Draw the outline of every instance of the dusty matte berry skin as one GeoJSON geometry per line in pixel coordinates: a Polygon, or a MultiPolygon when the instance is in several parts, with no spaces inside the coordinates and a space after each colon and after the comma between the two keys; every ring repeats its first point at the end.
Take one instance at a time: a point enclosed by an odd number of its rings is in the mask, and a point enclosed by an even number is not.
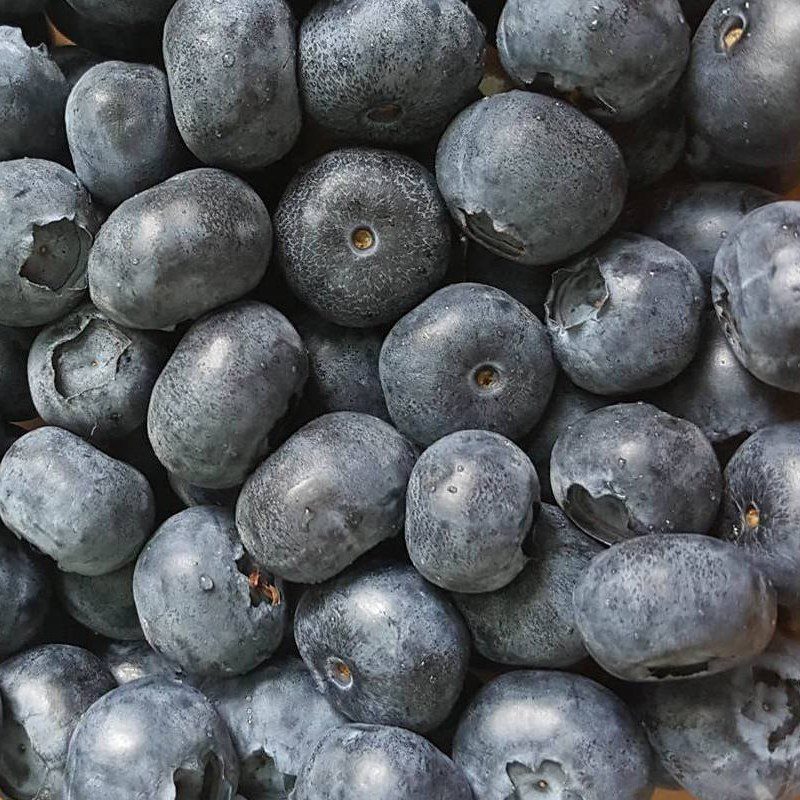
{"type": "Polygon", "coordinates": [[[102,575],[117,569],[134,559],[153,528],[155,513],[153,492],[145,477],[137,470],[127,464],[110,457],[70,432],[54,427],[42,427],[23,436],[12,445],[0,463],[0,516],[9,529],[55,560],[62,570],[89,576],[102,575]]]}
{"type": "Polygon", "coordinates": [[[540,792],[547,797],[589,800],[647,800],[653,791],[650,781],[651,754],[643,733],[626,707],[608,690],[585,677],[558,672],[518,671],[503,675],[486,685],[468,707],[459,724],[453,747],[454,762],[467,774],[476,800],[506,800],[511,797],[534,797],[540,792]]]}
{"type": "Polygon", "coordinates": [[[170,518],[158,530],[139,556],[133,578],[134,599],[144,634],[151,646],[191,675],[226,676],[244,674],[268,658],[280,645],[286,623],[287,608],[280,581],[274,583],[266,573],[260,577],[269,584],[269,592],[263,591],[251,572],[235,529],[233,514],[229,509],[204,506],[185,510],[170,518]]]}
{"type": "Polygon", "coordinates": [[[660,385],[677,376],[691,361],[698,347],[705,298],[699,273],[686,257],[660,242],[632,233],[608,241],[597,250],[554,274],[546,305],[546,320],[556,358],[570,379],[578,386],[596,394],[610,395],[627,394],[660,385]]]}
{"type": "Polygon", "coordinates": [[[448,716],[461,692],[468,664],[470,645],[469,634],[460,616],[445,595],[425,581],[410,565],[384,565],[351,570],[320,586],[308,589],[299,602],[295,617],[295,639],[302,658],[313,674],[319,688],[336,707],[354,721],[399,726],[421,732],[432,730],[448,716]]]}
{"type": "Polygon", "coordinates": [[[180,171],[186,160],[186,154],[173,117],[166,77],[162,71],[154,66],[116,61],[106,61],[92,68],[79,80],[70,94],[66,109],[66,129],[69,146],[76,173],[95,199],[112,208],[132,196],[161,182],[180,171]]]}
{"type": "Polygon", "coordinates": [[[59,164],[38,159],[19,159],[0,163],[0,324],[30,327],[49,323],[80,303],[85,295],[87,262],[94,235],[100,226],[99,216],[88,193],[74,174],[59,164]]]}
{"type": "Polygon", "coordinates": [[[349,148],[328,153],[299,173],[287,187],[275,216],[276,254],[289,286],[300,299],[332,323],[354,327],[366,327],[391,322],[417,304],[442,282],[450,258],[451,232],[447,211],[433,176],[417,161],[393,152],[361,148],[349,148]]]}
{"type": "Polygon", "coordinates": [[[71,740],[67,760],[65,783],[69,800],[93,800],[101,795],[108,800],[129,800],[136,796],[156,798],[201,797],[207,792],[206,797],[232,800],[238,780],[238,761],[227,729],[209,701],[198,691],[183,683],[161,677],[153,677],[123,685],[113,690],[92,706],[79,723],[71,740]],[[120,762],[120,742],[126,743],[124,769],[120,762]]]}
{"type": "Polygon", "coordinates": [[[4,791],[21,800],[65,796],[64,775],[68,744],[79,719],[92,704],[115,686],[113,677],[101,660],[86,650],[66,645],[45,645],[25,652],[0,664],[0,691],[3,701],[3,734],[0,738],[0,782],[4,791]]]}
{"type": "Polygon", "coordinates": [[[717,253],[712,283],[713,303],[731,346],[739,359],[755,377],[769,384],[788,391],[800,392],[800,299],[797,292],[798,266],[800,259],[800,202],[787,201],[769,204],[749,213],[734,230],[717,253]]]}
{"type": "Polygon", "coordinates": [[[41,331],[34,341],[28,360],[26,382],[30,385],[36,410],[46,423],[67,429],[85,438],[99,441],[126,436],[145,421],[151,390],[170,353],[165,339],[153,333],[125,328],[107,319],[92,304],[85,304],[41,331]]]}
{"type": "Polygon", "coordinates": [[[105,315],[119,324],[134,328],[167,329],[240,297],[255,287],[264,275],[271,251],[272,228],[268,212],[258,195],[244,181],[220,170],[196,169],[181,173],[125,201],[112,213],[98,236],[88,264],[89,283],[92,300],[105,315]]]}
{"type": "Polygon", "coordinates": [[[291,409],[306,380],[308,368],[305,348],[299,335],[284,316],[268,305],[252,301],[243,301],[213,312],[194,324],[180,342],[161,373],[152,391],[148,413],[148,435],[156,455],[169,471],[194,484],[210,488],[227,488],[241,484],[270,449],[270,435],[276,425],[291,409]]]}
{"type": "Polygon", "coordinates": [[[531,461],[519,447],[501,435],[486,431],[458,431],[435,442],[418,459],[411,474],[406,495],[405,539],[411,561],[423,577],[442,588],[469,593],[489,592],[505,586],[521,572],[527,561],[527,545],[540,504],[539,481],[531,461]]]}
{"type": "Polygon", "coordinates": [[[406,487],[417,453],[412,444],[387,423],[365,414],[350,412],[336,412],[319,417],[300,429],[258,467],[243,486],[236,507],[237,529],[245,547],[254,560],[287,580],[303,583],[318,583],[334,576],[380,542],[394,536],[402,529],[406,487]]]}
{"type": "Polygon", "coordinates": [[[295,20],[284,0],[239,0],[229,3],[208,3],[203,0],[178,0],[170,12],[164,28],[163,52],[176,122],[187,147],[204,163],[236,171],[251,171],[275,162],[291,149],[301,129],[301,111],[296,76],[295,20]]]}
{"type": "Polygon", "coordinates": [[[551,482],[555,499],[572,521],[589,534],[609,544],[641,534],[661,532],[707,533],[712,526],[718,509],[722,487],[721,470],[712,446],[695,425],[665,413],[646,403],[629,403],[604,407],[581,417],[559,436],[551,456],[551,482]]]}
{"type": "Polygon", "coordinates": [[[453,116],[477,96],[477,88],[483,76],[484,33],[472,11],[461,0],[433,0],[423,3],[413,0],[401,0],[388,4],[380,0],[357,0],[345,3],[325,1],[317,3],[302,21],[299,38],[299,70],[305,111],[312,119],[341,137],[397,145],[421,141],[437,135],[453,116]]]}
{"type": "Polygon", "coordinates": [[[491,430],[515,440],[527,434],[542,415],[551,394],[556,372],[549,341],[543,326],[531,311],[501,290],[478,284],[456,284],[441,289],[398,321],[384,341],[379,362],[380,374],[389,413],[399,430],[423,445],[429,445],[446,434],[463,429],[491,430]]]}
{"type": "Polygon", "coordinates": [[[480,244],[504,258],[532,265],[550,264],[579,252],[607,232],[622,210],[627,186],[627,174],[621,151],[608,133],[567,103],[542,95],[519,91],[511,91],[478,101],[453,120],[439,143],[436,161],[437,183],[458,226],[480,244]]]}
{"type": "Polygon", "coordinates": [[[212,489],[192,484],[169,472],[168,481],[171,489],[186,507],[209,505],[235,507],[241,486],[237,485],[229,488],[221,489],[212,489]]]}
{"type": "Polygon", "coordinates": [[[800,680],[800,644],[779,634],[766,651],[749,664],[723,674],[688,682],[654,684],[644,688],[640,709],[651,744],[667,769],[692,795],[707,800],[752,800],[760,795],[776,800],[793,800],[800,791],[800,716],[798,709],[798,684],[800,680]]]}
{"type": "Polygon", "coordinates": [[[301,660],[294,658],[283,658],[263,666],[242,677],[203,682],[202,689],[229,728],[241,767],[239,789],[247,794],[248,800],[286,800],[296,777],[318,742],[329,729],[346,724],[348,719],[339,712],[318,692],[313,678],[301,660]]]}
{"type": "Polygon", "coordinates": [[[293,800],[339,800],[346,797],[350,800],[405,800],[413,797],[428,800],[474,800],[464,773],[448,758],[424,738],[410,731],[392,726],[352,724],[332,729],[322,738],[301,772],[292,795],[293,800]]]}
{"type": "Polygon", "coordinates": [[[172,678],[182,679],[186,677],[180,667],[169,662],[149,645],[144,639],[135,641],[109,641],[98,650],[98,654],[107,665],[118,685],[122,685],[151,676],[162,676],[172,678]]]}
{"type": "Polygon", "coordinates": [[[502,664],[547,668],[565,668],[586,658],[586,650],[575,625],[572,602],[573,589],[594,556],[602,551],[603,547],[574,526],[558,507],[543,504],[534,528],[528,560],[520,574],[508,585],[496,591],[482,594],[452,594],[452,598],[465,620],[477,651],[487,659],[502,664]]]}
{"type": "Polygon", "coordinates": [[[36,416],[27,379],[27,361],[33,334],[27,330],[0,325],[0,418],[15,421],[27,420],[36,416]]]}
{"type": "Polygon", "coordinates": [[[596,556],[574,589],[575,621],[590,654],[608,672],[626,681],[672,680],[722,672],[752,658],[768,646],[775,628],[777,609],[775,590],[760,570],[744,561],[733,546],[707,536],[691,534],[651,534],[621,543],[596,556]]]}

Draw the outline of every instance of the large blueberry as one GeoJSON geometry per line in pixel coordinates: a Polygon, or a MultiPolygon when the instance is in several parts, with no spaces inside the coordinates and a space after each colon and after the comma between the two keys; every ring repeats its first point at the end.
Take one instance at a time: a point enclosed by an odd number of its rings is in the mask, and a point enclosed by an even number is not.
{"type": "Polygon", "coordinates": [[[33,334],[28,330],[0,325],[0,419],[18,421],[31,419],[36,416],[27,377],[27,362],[33,334]]]}
{"type": "Polygon", "coordinates": [[[121,685],[152,676],[161,676],[180,679],[184,678],[184,674],[180,667],[171,663],[155,650],[144,640],[134,641],[108,641],[98,650],[98,654],[107,665],[118,685],[121,685]]]}
{"type": "Polygon", "coordinates": [[[561,433],[552,452],[550,477],[555,499],[576,525],[608,544],[642,534],[673,531],[706,534],[713,524],[720,501],[722,482],[720,467],[712,446],[694,424],[667,414],[644,402],[608,406],[584,415],[561,433]]]}
{"type": "Polygon", "coordinates": [[[461,283],[441,289],[398,321],[385,339],[380,356],[380,375],[390,415],[399,429],[414,440],[427,445],[453,431],[465,429],[491,430],[516,440],[531,430],[545,409],[553,387],[556,372],[549,341],[543,326],[530,310],[501,290],[478,284],[461,283]]]}
{"type": "Polygon", "coordinates": [[[457,224],[474,240],[500,256],[531,265],[549,264],[579,252],[607,232],[621,211],[627,189],[627,174],[621,151],[608,133],[568,104],[543,95],[519,91],[511,91],[481,100],[465,110],[451,123],[439,144],[436,160],[437,183],[457,224]]]}

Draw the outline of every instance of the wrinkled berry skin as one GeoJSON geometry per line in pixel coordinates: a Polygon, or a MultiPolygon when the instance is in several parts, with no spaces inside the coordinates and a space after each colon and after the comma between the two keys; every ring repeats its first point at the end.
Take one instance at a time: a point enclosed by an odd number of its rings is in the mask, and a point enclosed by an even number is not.
{"type": "Polygon", "coordinates": [[[722,489],[721,470],[712,446],[695,425],[665,413],[646,403],[630,403],[604,407],[581,417],[560,435],[552,451],[550,476],[555,499],[572,521],[589,534],[609,544],[643,534],[657,532],[707,533],[714,522],[722,489]]]}
{"type": "Polygon", "coordinates": [[[369,415],[351,412],[338,412],[319,417],[302,428],[266,459],[244,484],[236,508],[237,529],[245,547],[254,560],[287,580],[302,583],[318,583],[334,576],[381,541],[394,536],[402,529],[406,486],[417,455],[413,446],[390,425],[369,415]]]}
{"type": "Polygon", "coordinates": [[[705,301],[701,279],[695,268],[685,256],[657,241],[633,234],[608,240],[596,251],[554,274],[546,305],[546,319],[556,358],[571,380],[580,387],[595,394],[610,395],[628,394],[663,384],[675,377],[689,364],[697,349],[701,327],[701,314],[705,301]]]}
{"type": "Polygon", "coordinates": [[[339,800],[346,797],[350,800],[405,800],[412,797],[428,800],[472,800],[472,794],[465,776],[456,765],[424,738],[410,731],[391,726],[352,724],[330,730],[320,741],[301,772],[292,795],[293,800],[339,800]]]}
{"type": "Polygon", "coordinates": [[[575,625],[572,602],[573,589],[594,556],[603,551],[602,546],[574,526],[558,507],[544,504],[535,524],[529,558],[520,574],[508,585],[494,592],[478,594],[452,594],[453,600],[466,621],[476,650],[487,659],[502,664],[546,668],[564,668],[577,663],[586,657],[586,650],[575,625]]]}
{"type": "Polygon", "coordinates": [[[163,181],[180,171],[186,160],[183,144],[173,118],[166,76],[155,66],[117,61],[106,61],[90,69],[78,82],[70,94],[66,109],[66,129],[69,146],[76,173],[95,199],[112,208],[130,197],[163,181]]]}
{"type": "Polygon", "coordinates": [[[202,690],[211,701],[229,729],[241,766],[239,789],[247,794],[248,800],[286,800],[296,777],[318,742],[329,729],[346,724],[347,718],[331,706],[322,694],[318,692],[313,678],[300,659],[284,658],[258,668],[243,677],[203,682],[202,690]]]}
{"type": "Polygon", "coordinates": [[[92,304],[85,304],[41,331],[34,342],[28,359],[26,381],[30,386],[36,410],[45,422],[71,431],[85,438],[100,441],[125,436],[141,426],[146,417],[150,394],[158,376],[168,357],[168,346],[164,339],[153,333],[125,328],[107,319],[92,304]]]}
{"type": "Polygon", "coordinates": [[[299,70],[305,111],[310,118],[341,137],[393,145],[416,143],[436,136],[455,114],[475,98],[483,73],[484,33],[469,7],[459,0],[433,0],[423,3],[407,0],[387,4],[381,0],[359,0],[343,3],[319,1],[302,21],[299,38],[299,70]]]}
{"type": "Polygon", "coordinates": [[[0,691],[3,701],[3,734],[0,738],[0,783],[5,791],[20,800],[64,796],[64,776],[68,742],[81,716],[95,701],[114,688],[114,678],[99,658],[83,649],[66,645],[47,645],[31,649],[0,664],[0,691]]]}
{"type": "Polygon", "coordinates": [[[252,301],[243,301],[218,310],[195,323],[176,348],[154,386],[148,412],[148,434],[156,455],[169,471],[194,484],[211,488],[226,488],[240,484],[270,449],[270,433],[291,408],[307,377],[307,354],[299,335],[284,316],[268,305],[252,301]]]}
{"type": "Polygon", "coordinates": [[[800,202],[787,201],[769,204],[750,213],[730,235],[717,253],[712,284],[713,303],[731,346],[739,359],[756,378],[779,388],[800,393],[800,301],[797,294],[798,264],[800,257],[800,202]]]}
{"type": "Polygon", "coordinates": [[[89,194],[73,173],[59,164],[38,159],[19,159],[0,163],[0,324],[30,327],[50,323],[80,303],[85,295],[87,262],[94,235],[100,226],[100,219],[89,194]]]}
{"type": "Polygon", "coordinates": [[[620,543],[595,557],[573,591],[576,624],[592,657],[608,672],[627,681],[655,681],[707,675],[728,670],[765,650],[775,630],[777,607],[775,590],[762,572],[742,559],[733,546],[707,536],[692,534],[651,534],[620,543]]]}
{"type": "Polygon", "coordinates": [[[27,379],[27,361],[32,339],[32,333],[26,330],[0,325],[0,388],[0,419],[18,421],[31,419],[36,416],[27,379]]]}
{"type": "Polygon", "coordinates": [[[178,0],[170,12],[164,28],[163,52],[176,122],[186,145],[204,163],[235,171],[251,171],[268,165],[283,157],[292,147],[301,129],[301,112],[296,76],[296,58],[295,21],[284,0],[237,0],[231,3],[208,3],[203,0],[178,0]]]}
{"type": "Polygon", "coordinates": [[[433,176],[419,163],[405,156],[387,151],[358,148],[349,148],[328,153],[298,174],[286,189],[275,216],[276,254],[289,286],[299,298],[327,320],[343,326],[366,327],[392,322],[417,304],[442,282],[450,258],[451,232],[447,211],[433,176]]]}
{"type": "Polygon", "coordinates": [[[301,598],[295,616],[295,639],[302,658],[313,674],[319,688],[336,708],[356,722],[396,725],[420,732],[432,730],[448,716],[461,692],[468,664],[470,645],[469,634],[460,616],[445,595],[425,581],[410,565],[384,565],[351,570],[320,586],[308,589],[301,598]]]}
{"type": "Polygon", "coordinates": [[[797,701],[797,687],[800,682],[800,644],[779,634],[766,651],[749,664],[723,674],[688,682],[652,684],[644,688],[640,710],[651,744],[667,769],[692,795],[708,800],[749,800],[761,796],[777,800],[793,800],[800,791],[800,716],[797,701]]]}
{"type": "Polygon", "coordinates": [[[653,790],[650,782],[651,754],[643,733],[626,707],[609,690],[584,677],[561,672],[517,671],[500,676],[486,685],[468,707],[459,724],[453,747],[453,761],[467,773],[476,800],[506,800],[511,797],[534,797],[542,780],[545,784],[544,794],[561,798],[578,797],[584,800],[647,800],[653,790]]]}
{"type": "Polygon", "coordinates": [[[55,427],[42,427],[23,436],[12,445],[0,463],[0,516],[8,528],[57,562],[60,569],[89,576],[102,575],[115,570],[134,559],[153,528],[155,509],[152,489],[143,475],[131,466],[108,456],[72,433],[55,427]]]}
{"type": "Polygon", "coordinates": [[[67,760],[65,784],[69,800],[94,800],[99,796],[112,800],[129,800],[137,796],[154,798],[199,797],[206,791],[208,797],[229,800],[233,798],[238,779],[238,763],[228,731],[211,704],[200,692],[183,683],[161,677],[154,677],[126,684],[112,691],[91,707],[78,724],[70,744],[67,760]],[[120,762],[120,742],[126,742],[124,769],[120,762]]]}
{"type": "Polygon", "coordinates": [[[271,586],[272,598],[251,583],[241,544],[236,534],[233,515],[229,509],[204,506],[185,510],[172,517],[160,527],[139,556],[133,578],[133,590],[137,611],[145,636],[152,647],[191,674],[213,676],[243,675],[268,658],[280,644],[286,623],[287,608],[280,581],[271,586]]]}
{"type": "Polygon", "coordinates": [[[96,240],[88,266],[90,292],[93,302],[109,319],[131,328],[167,329],[240,297],[255,287],[264,275],[271,251],[272,228],[268,212],[258,195],[243,181],[221,170],[197,169],[184,172],[125,201],[111,214],[96,240]]]}
{"type": "Polygon", "coordinates": [[[521,572],[528,559],[524,548],[539,508],[540,494],[538,477],[530,460],[520,448],[501,435],[486,431],[458,431],[435,442],[418,459],[411,474],[406,495],[405,539],[411,561],[422,576],[441,588],[468,593],[489,592],[505,586],[521,572]]]}
{"type": "Polygon", "coordinates": [[[180,679],[185,677],[183,671],[176,665],[169,662],[155,650],[144,640],[135,641],[115,641],[107,642],[97,653],[107,665],[118,685],[121,685],[152,676],[161,676],[180,679]]]}
{"type": "Polygon", "coordinates": [[[169,472],[168,479],[170,487],[174,493],[186,507],[209,505],[224,506],[234,508],[241,488],[240,485],[222,489],[212,489],[192,484],[169,472]]]}
{"type": "Polygon", "coordinates": [[[499,256],[530,265],[550,264],[579,252],[607,232],[621,211],[627,189],[627,174],[621,151],[608,133],[568,104],[543,95],[519,91],[511,91],[484,99],[467,108],[452,122],[439,143],[436,159],[437,183],[456,222],[471,238],[499,256]]]}
{"type": "Polygon", "coordinates": [[[519,439],[532,429],[544,411],[552,390],[556,372],[549,341],[543,326],[530,310],[502,291],[488,286],[462,283],[449,286],[438,291],[398,321],[384,341],[379,364],[381,381],[390,415],[399,430],[423,445],[428,445],[447,434],[464,428],[495,431],[511,439],[519,439]]]}

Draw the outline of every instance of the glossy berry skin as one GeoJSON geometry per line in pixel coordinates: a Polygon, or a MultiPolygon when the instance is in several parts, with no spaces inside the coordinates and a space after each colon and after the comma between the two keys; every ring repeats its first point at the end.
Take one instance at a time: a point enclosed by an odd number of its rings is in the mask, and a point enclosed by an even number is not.
{"type": "Polygon", "coordinates": [[[27,651],[0,664],[0,691],[3,701],[3,735],[0,739],[0,781],[4,791],[21,800],[64,796],[64,777],[68,743],[81,716],[95,701],[114,688],[114,678],[99,658],[83,649],[66,645],[45,645],[27,651]]]}
{"type": "Polygon", "coordinates": [[[181,173],[125,201],[111,214],[98,237],[87,267],[92,301],[110,319],[129,328],[167,329],[240,297],[255,287],[264,275],[271,250],[272,230],[269,214],[260,198],[246,183],[230,174],[214,169],[197,169],[181,173]]]}
{"type": "Polygon", "coordinates": [[[650,781],[651,754],[643,733],[626,707],[609,690],[584,677],[561,672],[517,671],[500,676],[486,685],[468,707],[460,721],[453,747],[454,762],[467,774],[476,800],[506,800],[510,797],[535,797],[538,792],[549,799],[579,797],[583,800],[601,800],[612,797],[622,800],[646,800],[653,793],[650,781]]]}
{"type": "Polygon", "coordinates": [[[611,395],[627,394],[658,386],[677,376],[692,360],[698,345],[705,297],[699,273],[685,256],[657,241],[630,234],[609,241],[586,257],[555,273],[546,305],[548,329],[556,358],[570,379],[578,386],[596,394],[611,395]]]}
{"type": "Polygon", "coordinates": [[[116,688],[91,707],[78,724],[69,747],[66,770],[66,789],[69,800],[93,800],[100,793],[109,800],[127,800],[138,795],[155,798],[200,797],[207,791],[207,797],[232,800],[238,780],[238,763],[228,731],[211,704],[200,692],[181,682],[161,677],[151,677],[116,688]],[[119,742],[129,743],[124,752],[130,760],[121,768],[119,757],[119,742]]]}
{"type": "Polygon", "coordinates": [[[378,0],[358,0],[348,3],[318,2],[302,21],[299,37],[299,65],[304,107],[310,118],[341,137],[393,145],[414,143],[437,136],[454,115],[475,98],[483,73],[484,34],[478,21],[466,4],[456,0],[435,0],[425,3],[408,0],[388,4],[378,0]]]}
{"type": "Polygon", "coordinates": [[[203,682],[202,691],[210,699],[230,731],[241,767],[239,789],[247,794],[248,800],[286,800],[298,774],[319,741],[329,729],[346,724],[348,719],[330,705],[325,697],[317,691],[313,677],[299,658],[282,658],[262,666],[242,677],[203,682]]]}
{"type": "Polygon", "coordinates": [[[543,95],[519,91],[511,91],[481,100],[466,109],[451,123],[439,143],[436,160],[436,173],[440,190],[458,226],[480,245],[505,258],[531,265],[547,265],[579,252],[606,233],[622,210],[627,186],[627,173],[620,150],[608,133],[568,104],[543,95]]]}
{"type": "Polygon", "coordinates": [[[315,677],[318,687],[333,705],[355,722],[396,725],[420,732],[432,730],[448,716],[461,692],[469,659],[469,635],[461,617],[443,593],[426,582],[412,567],[403,565],[384,565],[351,570],[318,587],[308,589],[299,602],[295,617],[295,639],[302,658],[315,677]]]}
{"type": "Polygon", "coordinates": [[[302,120],[295,68],[296,54],[295,21],[284,0],[241,0],[223,4],[207,3],[202,0],[179,0],[172,7],[164,27],[163,52],[176,122],[186,145],[202,162],[234,171],[251,171],[274,163],[290,150],[299,134],[302,120]]]}
{"type": "Polygon", "coordinates": [[[260,465],[243,486],[236,507],[237,529],[248,552],[257,563],[288,580],[303,583],[318,583],[338,574],[356,559],[383,540],[394,536],[402,529],[406,486],[417,454],[413,446],[390,425],[369,415],[351,412],[338,412],[319,417],[302,428],[260,465]]]}
{"type": "Polygon", "coordinates": [[[280,645],[286,622],[287,608],[281,582],[250,568],[235,530],[233,515],[229,509],[204,506],[185,510],[167,520],[144,548],[137,562],[133,580],[133,594],[145,637],[156,650],[190,674],[212,676],[243,675],[269,657],[280,645]]]}
{"type": "Polygon", "coordinates": [[[526,553],[539,507],[539,481],[532,463],[522,450],[504,436],[486,431],[458,431],[434,442],[418,459],[411,474],[406,497],[405,539],[411,561],[423,577],[441,588],[469,593],[488,592],[504,587],[522,571],[528,558],[526,553]]]}
{"type": "Polygon", "coordinates": [[[87,262],[93,239],[101,223],[89,194],[74,174],[60,164],[38,159],[17,159],[0,163],[0,325],[31,327],[46,324],[56,319],[81,302],[85,295],[87,262]]]}
{"type": "Polygon", "coordinates": [[[36,416],[27,379],[26,365],[32,340],[32,332],[23,329],[8,327],[0,325],[0,398],[0,418],[13,421],[29,420],[36,416]]]}
{"type": "Polygon", "coordinates": [[[540,418],[550,397],[555,378],[555,366],[545,329],[532,312],[501,290],[478,284],[455,284],[441,289],[398,321],[385,339],[380,356],[380,375],[389,412],[399,430],[423,445],[429,445],[446,434],[463,429],[491,430],[512,439],[523,437],[540,418]]]}
{"type": "Polygon", "coordinates": [[[746,216],[720,248],[716,257],[712,286],[713,302],[733,351],[746,368],[759,380],[787,391],[800,392],[800,320],[798,316],[797,279],[797,265],[800,258],[800,202],[784,201],[763,206],[746,216]]]}
{"type": "Polygon", "coordinates": [[[132,432],[145,421],[150,394],[157,378],[168,357],[168,346],[165,338],[153,333],[125,328],[109,320],[91,304],[84,304],[43,330],[35,339],[28,358],[26,383],[30,385],[36,410],[45,422],[71,431],[85,438],[100,441],[122,437],[132,432]]]}
{"type": "Polygon", "coordinates": [[[54,427],[42,427],[23,436],[12,445],[0,463],[0,516],[9,529],[55,560],[62,570],[89,576],[102,575],[115,570],[134,559],[153,528],[155,513],[153,492],[145,477],[137,470],[127,464],[110,457],[70,432],[54,427]]]}
{"type": "Polygon", "coordinates": [[[161,676],[171,678],[183,679],[185,675],[179,667],[169,662],[149,645],[144,639],[134,641],[112,641],[108,642],[98,650],[98,654],[107,665],[118,685],[121,685],[152,676],[161,676]]]}
{"type": "Polygon", "coordinates": [[[299,298],[327,320],[343,326],[366,327],[392,322],[418,303],[440,284],[449,264],[451,236],[448,214],[433,177],[421,164],[405,156],[387,151],[351,147],[326,154],[295,176],[284,193],[274,219],[278,259],[289,286],[299,298]]]}
{"type": "Polygon", "coordinates": [[[602,545],[589,537],[573,525],[558,507],[544,504],[535,523],[527,562],[518,576],[507,585],[496,591],[479,594],[452,593],[452,598],[469,628],[475,648],[483,657],[500,664],[545,668],[566,668],[586,658],[586,650],[575,624],[572,602],[573,589],[594,556],[603,551],[602,545]]]}
{"type": "Polygon", "coordinates": [[[194,324],[179,343],[157,380],[151,395],[147,418],[148,435],[156,455],[169,471],[196,485],[219,489],[239,485],[270,449],[272,431],[291,409],[306,379],[308,368],[305,348],[298,334],[285,317],[267,304],[245,300],[211,313],[194,324]]]}
{"type": "Polygon", "coordinates": [[[694,424],[667,414],[644,402],[603,407],[582,417],[560,435],[551,455],[551,482],[556,501],[579,528],[608,544],[646,533],[667,532],[707,533],[713,524],[721,496],[722,482],[720,467],[711,445],[694,424]]]}
{"type": "Polygon", "coordinates": [[[299,777],[292,796],[293,800],[403,800],[413,797],[429,800],[473,800],[465,775],[453,762],[422,737],[410,731],[392,726],[352,724],[329,730],[314,750],[299,777]]]}

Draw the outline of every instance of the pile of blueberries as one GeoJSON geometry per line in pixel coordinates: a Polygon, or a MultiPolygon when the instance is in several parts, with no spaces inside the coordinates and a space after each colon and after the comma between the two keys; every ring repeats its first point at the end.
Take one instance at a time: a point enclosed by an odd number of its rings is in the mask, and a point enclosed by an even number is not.
{"type": "Polygon", "coordinates": [[[15,800],[646,800],[659,788],[684,788],[700,800],[791,800],[800,794],[800,202],[789,199],[800,180],[800,2],[794,0],[381,0],[0,0],[0,796],[15,800]],[[52,24],[79,46],[48,46],[52,24]]]}

